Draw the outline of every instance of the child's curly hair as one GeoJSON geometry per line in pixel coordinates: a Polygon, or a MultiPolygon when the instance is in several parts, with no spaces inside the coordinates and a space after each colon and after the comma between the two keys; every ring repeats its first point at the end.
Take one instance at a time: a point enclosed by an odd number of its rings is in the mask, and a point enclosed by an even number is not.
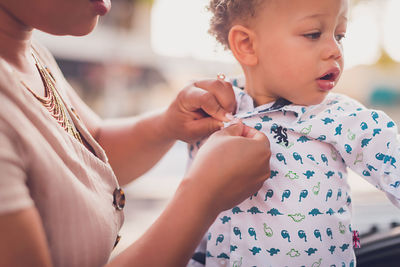
{"type": "Polygon", "coordinates": [[[212,17],[210,22],[210,26],[209,33],[215,37],[225,48],[225,49],[229,49],[229,45],[228,38],[229,32],[234,23],[241,22],[246,22],[249,18],[253,18],[256,14],[256,10],[259,6],[258,5],[266,0],[210,0],[210,3],[207,9],[212,12],[212,17]]]}

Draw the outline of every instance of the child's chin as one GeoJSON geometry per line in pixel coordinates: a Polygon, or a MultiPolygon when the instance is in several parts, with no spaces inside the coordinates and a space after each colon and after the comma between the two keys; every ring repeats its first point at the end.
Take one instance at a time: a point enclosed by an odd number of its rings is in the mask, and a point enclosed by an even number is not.
{"type": "Polygon", "coordinates": [[[297,105],[308,106],[317,105],[323,102],[326,96],[326,93],[324,96],[312,99],[299,99],[296,101],[291,101],[292,103],[297,105]]]}

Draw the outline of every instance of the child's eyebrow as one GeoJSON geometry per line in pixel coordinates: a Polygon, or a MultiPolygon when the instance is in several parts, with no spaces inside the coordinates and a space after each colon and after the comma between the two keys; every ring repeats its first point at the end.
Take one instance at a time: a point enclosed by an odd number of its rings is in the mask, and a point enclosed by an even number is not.
{"type": "MultiPolygon", "coordinates": [[[[305,16],[298,19],[298,21],[309,19],[313,19],[321,17],[323,17],[327,14],[320,13],[318,14],[314,14],[305,16]]],[[[340,18],[345,20],[346,22],[348,19],[346,15],[345,15],[340,15],[340,18]]]]}

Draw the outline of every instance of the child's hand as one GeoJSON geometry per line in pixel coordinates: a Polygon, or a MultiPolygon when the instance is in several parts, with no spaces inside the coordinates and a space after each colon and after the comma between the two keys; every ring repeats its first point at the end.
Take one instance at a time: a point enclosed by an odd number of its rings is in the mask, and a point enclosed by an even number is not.
{"type": "Polygon", "coordinates": [[[244,125],[239,120],[239,122],[213,134],[199,150],[196,157],[187,173],[187,177],[196,185],[194,194],[199,194],[204,201],[208,202],[209,207],[218,213],[224,210],[228,209],[241,202],[251,195],[258,191],[265,181],[270,175],[270,170],[269,161],[271,153],[268,139],[264,134],[254,129],[244,125]]]}
{"type": "Polygon", "coordinates": [[[183,89],[169,107],[162,117],[162,124],[165,130],[164,134],[172,138],[184,141],[189,143],[200,139],[209,135],[218,130],[223,126],[223,122],[229,121],[236,106],[235,96],[231,84],[221,80],[203,80],[189,85],[183,89]]]}

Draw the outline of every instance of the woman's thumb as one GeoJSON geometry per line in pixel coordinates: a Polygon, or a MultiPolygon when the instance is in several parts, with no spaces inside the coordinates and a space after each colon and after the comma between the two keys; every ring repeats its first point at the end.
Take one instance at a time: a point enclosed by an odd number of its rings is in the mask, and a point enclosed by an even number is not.
{"type": "Polygon", "coordinates": [[[244,127],[245,127],[243,123],[239,120],[238,121],[225,128],[221,130],[221,134],[233,136],[243,136],[244,127]]]}

